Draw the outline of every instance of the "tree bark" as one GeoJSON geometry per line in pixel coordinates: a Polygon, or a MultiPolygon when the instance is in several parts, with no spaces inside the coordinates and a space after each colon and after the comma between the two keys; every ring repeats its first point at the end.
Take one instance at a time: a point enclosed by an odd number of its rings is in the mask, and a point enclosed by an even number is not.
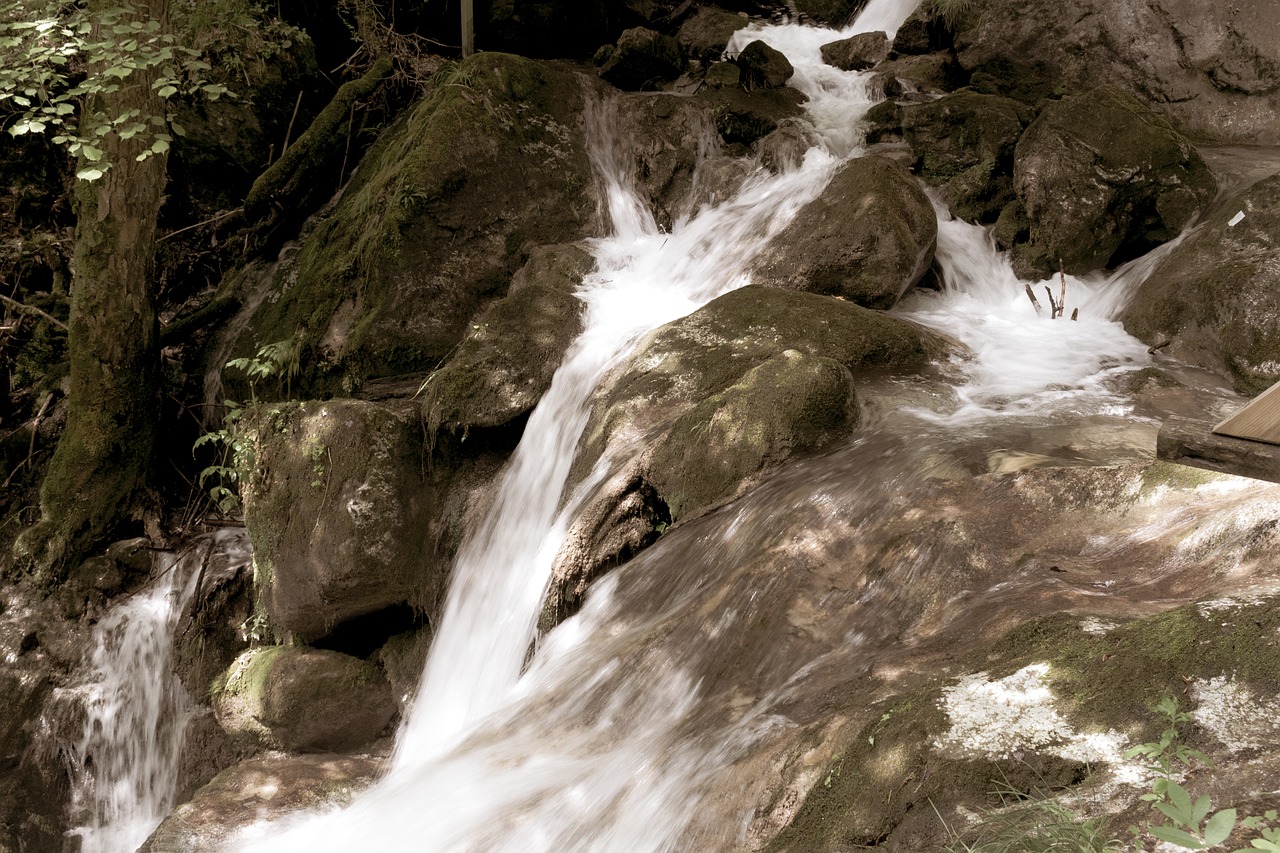
{"type": "MultiPolygon", "coordinates": [[[[48,581],[62,578],[67,569],[131,518],[139,518],[150,491],[153,451],[160,413],[158,327],[155,305],[154,246],[157,218],[166,181],[167,155],[158,153],[138,162],[137,157],[152,141],[137,137],[125,141],[112,132],[103,138],[101,147],[112,168],[96,182],[79,182],[75,199],[77,216],[68,333],[70,384],[66,425],[40,491],[42,519],[17,541],[17,554],[33,562],[37,575],[48,581]]],[[[135,108],[144,116],[164,116],[166,106],[153,87],[156,71],[135,70],[114,93],[103,94],[83,108],[115,116],[135,108]]],[[[169,0],[134,0],[126,20],[157,20],[166,31],[169,27],[169,0]]],[[[88,0],[89,15],[117,5],[113,0],[88,0]]]]}

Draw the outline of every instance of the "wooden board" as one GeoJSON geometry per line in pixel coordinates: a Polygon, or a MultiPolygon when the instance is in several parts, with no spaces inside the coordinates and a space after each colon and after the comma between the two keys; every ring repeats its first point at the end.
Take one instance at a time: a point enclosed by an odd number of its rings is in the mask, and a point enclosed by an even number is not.
{"type": "Polygon", "coordinates": [[[1181,417],[1170,417],[1162,426],[1157,439],[1157,458],[1168,461],[1219,472],[1280,483],[1280,446],[1218,434],[1210,423],[1181,417]]]}
{"type": "Polygon", "coordinates": [[[1255,398],[1238,411],[1212,428],[1215,434],[1280,445],[1280,383],[1277,383],[1255,398]]]}

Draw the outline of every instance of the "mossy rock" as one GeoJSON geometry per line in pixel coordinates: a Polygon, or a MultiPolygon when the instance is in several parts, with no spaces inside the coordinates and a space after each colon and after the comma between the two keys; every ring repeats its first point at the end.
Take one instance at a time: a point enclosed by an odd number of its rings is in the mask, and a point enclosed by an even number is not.
{"type": "Polygon", "coordinates": [[[367,744],[380,735],[398,712],[388,681],[376,665],[338,652],[295,646],[272,646],[256,648],[241,654],[216,684],[210,696],[219,724],[231,734],[251,738],[268,747],[303,752],[345,752],[367,744]]]}
{"type": "Polygon", "coordinates": [[[582,303],[573,293],[584,277],[594,266],[594,259],[578,245],[538,248],[513,281],[510,293],[477,316],[456,352],[424,384],[423,414],[431,431],[443,429],[464,435],[472,429],[503,426],[529,413],[548,388],[566,350],[582,329],[582,303]]]}
{"type": "MultiPolygon", "coordinates": [[[[878,63],[875,69],[876,76],[883,80],[891,79],[910,82],[909,90],[937,95],[953,91],[968,82],[963,71],[949,52],[936,52],[922,55],[897,56],[878,63]]],[[[900,83],[897,91],[903,91],[900,83]]]]}
{"type": "Polygon", "coordinates": [[[381,137],[363,161],[331,214],[305,236],[296,254],[287,261],[231,354],[250,354],[263,343],[299,336],[304,357],[304,394],[358,387],[367,378],[433,370],[455,348],[479,308],[502,293],[534,247],[581,239],[592,230],[595,212],[591,169],[580,127],[587,90],[581,75],[522,58],[496,53],[479,53],[466,60],[381,137]]]}
{"type": "Polygon", "coordinates": [[[851,37],[822,45],[820,49],[823,62],[844,71],[858,71],[870,68],[887,57],[890,45],[887,35],[882,31],[857,34],[851,37]]]}
{"type": "Polygon", "coordinates": [[[830,359],[857,375],[876,370],[915,371],[945,352],[948,346],[935,334],[909,322],[830,297],[751,285],[721,296],[686,317],[661,327],[649,337],[606,393],[594,405],[575,472],[583,474],[618,431],[642,435],[669,424],[699,404],[740,381],[752,369],[790,349],[814,358],[830,359]]]}
{"type": "Polygon", "coordinates": [[[1256,183],[1218,207],[1218,211],[1169,253],[1140,285],[1121,318],[1128,332],[1151,344],[1172,339],[1173,353],[1183,360],[1228,373],[1241,393],[1256,394],[1280,379],[1280,271],[1275,260],[1280,249],[1280,175],[1273,175],[1256,183]],[[1234,225],[1228,224],[1240,212],[1245,217],[1234,225]]]}
{"type": "Polygon", "coordinates": [[[1048,104],[1019,140],[1015,153],[1014,188],[1030,223],[1029,241],[1014,245],[1014,268],[1023,278],[1046,277],[1057,270],[1061,258],[1068,273],[1083,273],[1130,259],[1177,235],[1213,198],[1217,184],[1194,146],[1148,107],[1113,87],[1105,87],[1048,104]]]}
{"type": "Polygon", "coordinates": [[[323,403],[283,404],[258,412],[253,422],[254,459],[251,475],[242,487],[246,524],[255,549],[256,593],[273,627],[309,641],[322,637],[345,621],[404,603],[425,609],[438,598],[443,581],[444,557],[438,556],[429,531],[439,493],[426,478],[422,430],[415,408],[407,405],[394,409],[364,401],[336,400],[323,403]]]}
{"type": "Polygon", "coordinates": [[[959,92],[925,103],[902,106],[901,125],[904,137],[916,155],[918,173],[930,184],[941,187],[952,213],[960,219],[992,222],[1004,206],[1013,199],[1012,187],[1013,157],[1018,140],[1033,117],[1030,109],[1011,99],[971,92],[959,92]]]}
{"type": "Polygon", "coordinates": [[[853,160],[839,170],[818,198],[806,205],[758,258],[752,274],[755,283],[838,296],[864,306],[885,309],[892,307],[905,292],[919,282],[932,261],[937,239],[937,220],[931,203],[904,167],[885,157],[871,156],[853,160]]]}
{"type": "Polygon", "coordinates": [[[730,499],[758,474],[796,453],[815,449],[834,437],[848,432],[857,424],[858,416],[850,373],[846,367],[833,359],[787,350],[747,371],[738,381],[706,399],[678,418],[653,450],[648,464],[649,478],[669,508],[672,522],[693,515],[730,499]]]}
{"type": "Polygon", "coordinates": [[[743,83],[749,89],[778,89],[783,87],[794,74],[794,67],[784,54],[761,40],[755,40],[744,47],[737,56],[735,61],[741,70],[743,83]]]}

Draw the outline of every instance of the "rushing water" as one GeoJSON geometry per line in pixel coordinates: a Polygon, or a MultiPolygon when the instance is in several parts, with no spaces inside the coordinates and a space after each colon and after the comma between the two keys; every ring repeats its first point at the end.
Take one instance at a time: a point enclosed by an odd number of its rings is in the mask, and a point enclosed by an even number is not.
{"type": "Polygon", "coordinates": [[[84,689],[86,716],[81,740],[70,749],[74,783],[72,811],[83,824],[73,831],[81,837],[81,853],[120,853],[137,849],[174,806],[179,763],[186,727],[195,704],[173,673],[172,658],[175,626],[211,559],[244,565],[249,557],[247,541],[241,531],[226,531],[196,540],[185,553],[156,559],[156,579],[147,587],[115,606],[94,628],[89,682],[84,689]]]}
{"type": "MultiPolygon", "coordinates": [[[[596,583],[581,613],[556,628],[526,660],[551,568],[574,513],[607,472],[599,471],[566,500],[562,493],[594,391],[647,332],[746,282],[750,261],[849,157],[862,153],[861,119],[873,101],[864,75],[840,72],[820,62],[820,45],[855,32],[896,29],[916,4],[910,0],[873,0],[855,23],[842,32],[797,26],[754,26],[735,35],[732,51],[759,37],[787,54],[797,69],[792,84],[809,95],[808,116],[822,140],[793,171],[752,174],[736,196],[662,232],[630,186],[624,140],[614,139],[611,104],[596,104],[589,113],[591,149],[614,233],[593,246],[598,268],[580,287],[585,326],[528,423],[490,512],[464,545],[414,709],[399,735],[391,772],[351,806],[339,812],[250,827],[232,849],[281,853],[374,848],[392,850],[610,851],[729,850],[750,846],[754,797],[763,797],[771,747],[820,714],[808,705],[879,667],[896,667],[900,646],[947,634],[958,607],[973,607],[957,584],[989,585],[989,609],[1015,595],[1043,604],[1096,593],[1091,576],[1011,588],[1003,578],[965,577],[927,548],[870,570],[887,553],[866,557],[867,570],[840,576],[833,568],[893,534],[906,508],[937,505],[939,515],[952,510],[916,455],[900,453],[907,434],[945,456],[949,434],[996,435],[999,429],[1098,419],[1109,428],[1132,416],[1132,404],[1115,380],[1150,361],[1146,351],[1114,319],[1128,289],[1151,269],[1153,256],[1108,276],[1067,277],[1066,305],[1079,319],[1049,318],[1045,286],[1060,294],[1060,281],[1032,283],[1042,306],[1039,315],[986,229],[954,220],[940,208],[938,257],[946,288],[915,295],[897,310],[966,344],[967,353],[942,369],[949,380],[894,404],[845,449],[796,466],[713,518],[673,531],[627,568],[596,583]]],[[[154,823],[166,805],[157,799],[137,820],[104,813],[86,839],[128,823],[154,823]]],[[[1106,557],[1142,566],[1141,540],[1106,557]]],[[[138,835],[132,830],[95,848],[125,850],[138,835]]],[[[1154,600],[1169,590],[1143,587],[1133,595],[1154,600]]],[[[136,747],[175,755],[177,742],[136,747]]],[[[1189,517],[1164,520],[1172,530],[1198,523],[1189,517]]],[[[997,618],[972,609],[972,625],[997,618]]],[[[171,699],[170,717],[181,720],[181,703],[171,699]]]]}

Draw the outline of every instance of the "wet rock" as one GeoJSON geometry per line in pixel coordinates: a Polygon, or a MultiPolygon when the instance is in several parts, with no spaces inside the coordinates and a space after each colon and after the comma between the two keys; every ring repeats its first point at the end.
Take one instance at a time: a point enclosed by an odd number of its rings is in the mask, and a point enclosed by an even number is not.
{"type": "Polygon", "coordinates": [[[364,746],[380,735],[395,716],[398,709],[386,677],[376,665],[338,652],[294,646],[272,646],[255,648],[239,656],[215,687],[211,699],[218,722],[227,732],[255,740],[266,747],[304,752],[345,752],[364,746]]]}
{"type": "Polygon", "coordinates": [[[721,58],[732,35],[752,22],[747,17],[712,6],[700,6],[689,19],[684,22],[675,37],[684,47],[689,57],[702,62],[717,63],[721,58]]]}
{"type": "Polygon", "coordinates": [[[684,70],[685,58],[681,44],[675,39],[647,28],[637,27],[625,31],[619,38],[615,48],[608,56],[599,69],[600,77],[620,89],[627,91],[653,90],[661,88],[663,84],[676,79],[684,70]]]}
{"type": "Polygon", "coordinates": [[[858,421],[850,371],[833,359],[786,350],[746,372],[737,382],[704,400],[678,418],[653,449],[648,464],[648,478],[669,509],[673,522],[705,510],[736,496],[758,474],[794,454],[815,449],[837,435],[847,433],[858,421]]]}
{"type": "MultiPolygon", "coordinates": [[[[385,132],[362,162],[331,213],[303,236],[295,253],[287,253],[265,294],[250,300],[259,278],[242,284],[246,322],[227,358],[253,354],[262,343],[297,338],[302,368],[291,389],[294,395],[318,397],[339,392],[348,395],[369,379],[434,369],[454,350],[477,311],[502,293],[533,247],[574,241],[592,233],[596,211],[591,169],[580,127],[589,78],[548,65],[500,53],[480,52],[458,65],[452,83],[437,88],[416,104],[394,128],[385,132]]],[[[228,375],[230,398],[247,399],[247,388],[228,375]]]]}
{"type": "Polygon", "coordinates": [[[1280,268],[1276,260],[1280,253],[1280,174],[1257,182],[1225,203],[1164,258],[1137,289],[1121,319],[1126,329],[1148,343],[1173,340],[1169,353],[1182,360],[1227,373],[1242,393],[1256,394],[1280,379],[1280,268]],[[1243,217],[1233,225],[1228,224],[1243,212],[1243,217]]]}
{"type": "Polygon", "coordinates": [[[1023,278],[1048,277],[1063,259],[1067,273],[1082,273],[1132,258],[1177,235],[1213,197],[1216,183],[1194,146],[1147,107],[1117,89],[1106,87],[1049,104],[1026,130],[1015,149],[1014,188],[1030,223],[1029,240],[1014,246],[1015,269],[1023,278]]]}
{"type": "Polygon", "coordinates": [[[794,73],[794,68],[784,54],[760,40],[756,40],[744,47],[735,60],[741,70],[743,83],[749,89],[761,88],[774,89],[783,87],[794,73]]]}
{"type": "Polygon", "coordinates": [[[502,426],[528,414],[545,392],[568,347],[581,331],[582,302],[572,294],[596,262],[584,248],[574,245],[538,248],[514,279],[509,294],[478,315],[455,353],[423,384],[422,412],[430,431],[443,429],[466,435],[471,429],[502,426]]]}
{"type": "Polygon", "coordinates": [[[923,55],[951,48],[950,30],[944,21],[935,16],[929,3],[922,3],[904,22],[897,30],[892,40],[891,49],[893,54],[897,56],[923,55]]]}
{"type": "Polygon", "coordinates": [[[868,144],[872,144],[899,139],[902,133],[902,106],[891,100],[887,99],[878,103],[869,110],[863,119],[866,126],[866,140],[868,144]]]}
{"type": "Polygon", "coordinates": [[[757,259],[753,280],[759,284],[838,296],[868,307],[888,308],[921,279],[932,260],[937,238],[936,216],[927,197],[904,167],[884,157],[859,158],[842,167],[817,199],[808,204],[757,259]]]}
{"type": "Polygon", "coordinates": [[[254,634],[266,628],[255,624],[254,611],[253,562],[247,535],[244,531],[227,529],[215,534],[213,546],[197,540],[195,551],[184,558],[198,561],[197,586],[174,627],[173,669],[190,694],[202,700],[208,696],[212,683],[250,643],[262,641],[266,637],[254,634]]]}
{"type": "Polygon", "coordinates": [[[1023,131],[1032,118],[1030,109],[1011,99],[962,91],[925,103],[901,107],[901,125],[904,138],[918,157],[918,172],[928,183],[942,187],[945,199],[956,218],[992,222],[1013,198],[1012,174],[1014,149],[1023,131]]]}
{"type": "Polygon", "coordinates": [[[294,633],[304,641],[317,640],[345,621],[396,605],[419,605],[434,601],[443,582],[428,527],[435,492],[427,488],[422,431],[415,406],[400,404],[393,407],[352,400],[332,400],[325,403],[283,404],[263,414],[255,427],[256,466],[242,490],[246,522],[253,544],[259,594],[273,629],[294,633]]]}
{"type": "Polygon", "coordinates": [[[808,150],[816,144],[817,138],[810,123],[785,119],[775,130],[755,142],[753,149],[761,165],[775,174],[791,170],[799,166],[808,150]]]}
{"type": "Polygon", "coordinates": [[[434,633],[430,625],[417,630],[394,635],[377,651],[377,658],[391,685],[393,695],[403,714],[407,712],[421,682],[434,633]]]}
{"type": "Polygon", "coordinates": [[[965,75],[951,54],[939,52],[922,55],[908,55],[886,60],[876,65],[875,74],[887,95],[896,97],[898,92],[916,94],[921,93],[935,95],[953,91],[966,83],[965,75]]]}
{"type": "Polygon", "coordinates": [[[199,853],[218,848],[235,839],[239,831],[262,820],[278,819],[295,812],[345,805],[377,779],[384,769],[384,761],[378,758],[334,755],[305,755],[251,759],[225,770],[197,792],[191,800],[175,809],[156,830],[141,849],[139,853],[199,853]]]}
{"type": "Polygon", "coordinates": [[[989,91],[1010,95],[1031,103],[1046,96],[1085,91],[1111,84],[1155,107],[1181,131],[1200,139],[1271,144],[1280,143],[1280,125],[1273,118],[1280,107],[1280,21],[1270,0],[1244,0],[1238,3],[1206,6],[1186,0],[1076,0],[1046,6],[1029,16],[1018,0],[997,0],[969,6],[955,30],[959,62],[989,91]]]}
{"type": "Polygon", "coordinates": [[[858,71],[870,68],[887,57],[889,50],[889,41],[887,35],[882,30],[877,32],[861,33],[846,39],[828,43],[821,46],[821,56],[825,63],[845,71],[858,71]]]}

